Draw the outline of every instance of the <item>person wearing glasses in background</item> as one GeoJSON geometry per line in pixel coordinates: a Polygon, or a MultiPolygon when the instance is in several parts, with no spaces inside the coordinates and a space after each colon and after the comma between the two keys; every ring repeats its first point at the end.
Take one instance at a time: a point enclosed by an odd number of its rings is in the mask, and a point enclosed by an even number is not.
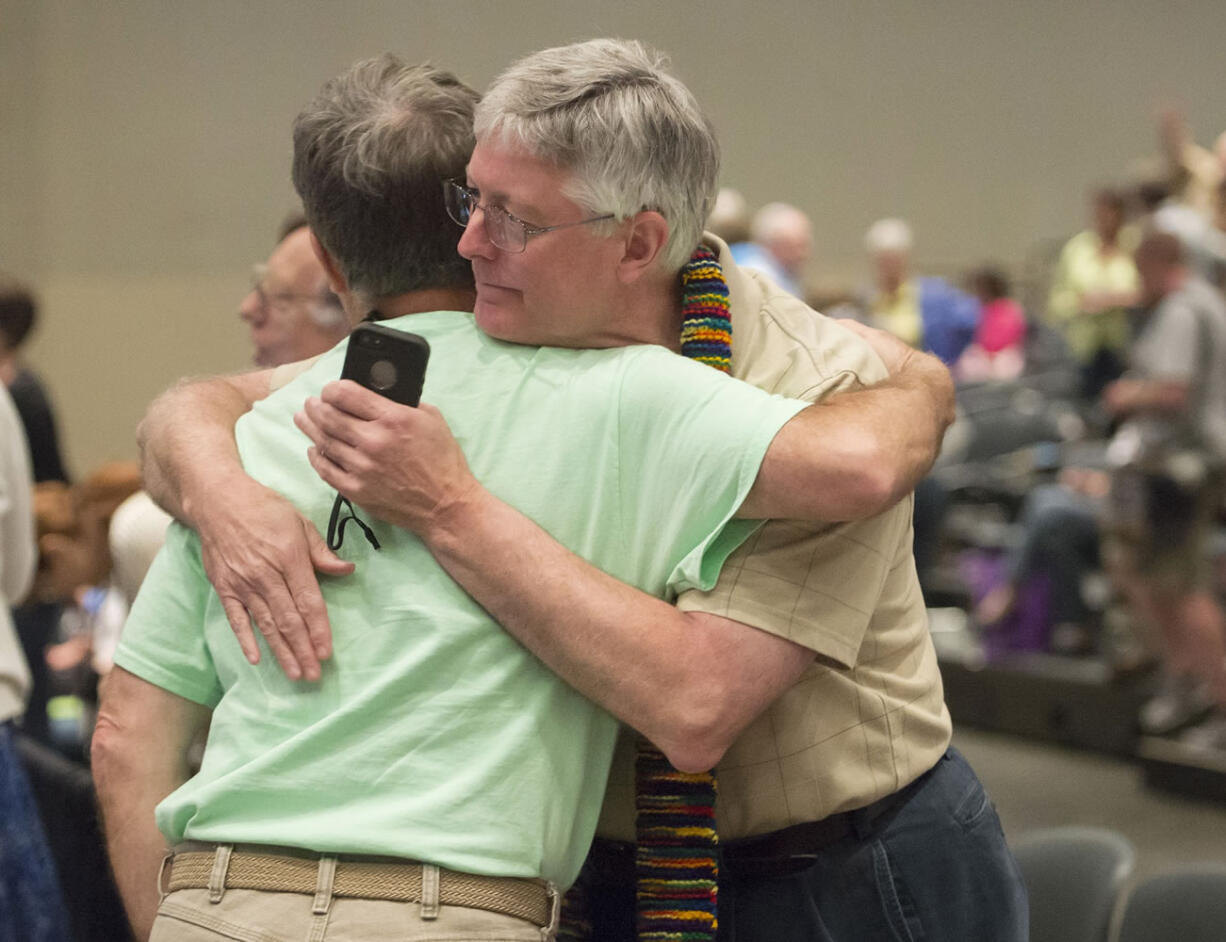
{"type": "Polygon", "coordinates": [[[310,358],[330,349],[347,336],[350,326],[339,301],[329,288],[325,271],[311,248],[310,233],[304,217],[296,214],[282,226],[282,236],[266,263],[254,266],[252,290],[243,298],[239,308],[240,319],[249,327],[256,366],[273,367],[310,358]]]}
{"type": "MultiPolygon", "coordinates": [[[[334,347],[346,337],[351,327],[338,299],[328,286],[326,273],[311,247],[310,232],[304,216],[298,211],[288,216],[279,229],[278,242],[266,262],[252,266],[252,289],[241,299],[238,316],[249,327],[255,366],[271,368],[312,358],[334,347]]],[[[109,536],[116,586],[130,605],[161,543],[170,516],[154,504],[144,489],[124,500],[112,517],[109,536]]]]}

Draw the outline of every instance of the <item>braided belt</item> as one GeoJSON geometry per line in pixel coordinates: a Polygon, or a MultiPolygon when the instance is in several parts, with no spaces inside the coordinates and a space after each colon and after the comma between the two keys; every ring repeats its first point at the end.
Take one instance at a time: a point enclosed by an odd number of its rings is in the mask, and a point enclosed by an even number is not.
{"type": "MultiPolygon", "coordinates": [[[[515,878],[478,876],[440,869],[438,899],[440,904],[470,907],[519,918],[540,926],[550,925],[555,894],[543,881],[515,878]]],[[[225,879],[225,888],[314,895],[317,891],[318,860],[287,856],[236,851],[230,857],[225,879]]],[[[420,864],[362,862],[339,860],[336,865],[332,889],[333,896],[419,903],[423,898],[423,868],[420,864]]],[[[175,854],[170,864],[167,891],[208,888],[215,858],[212,852],[181,852],[175,854]]]]}

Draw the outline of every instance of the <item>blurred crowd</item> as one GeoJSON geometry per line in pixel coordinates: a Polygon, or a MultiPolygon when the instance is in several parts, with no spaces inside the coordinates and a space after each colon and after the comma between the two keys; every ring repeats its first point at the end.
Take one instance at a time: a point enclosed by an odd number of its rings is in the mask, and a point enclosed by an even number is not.
{"type": "Polygon", "coordinates": [[[1226,132],[1209,148],[1198,145],[1180,113],[1171,109],[1159,117],[1160,158],[1137,161],[1124,180],[1090,190],[1085,228],[1023,270],[985,262],[953,280],[915,272],[913,227],[901,218],[880,219],[863,236],[872,279],[862,289],[832,288],[812,256],[812,223],[799,208],[774,202],[753,213],[738,191],[722,190],[711,220],[743,265],[758,268],[830,315],[851,317],[886,330],[945,361],[959,385],[960,420],[950,432],[938,467],[916,492],[915,555],[929,604],[952,603],[965,609],[986,655],[1022,650],[1104,659],[1117,671],[1155,670],[1158,685],[1137,720],[1143,733],[1174,737],[1195,748],[1226,752],[1226,538],[1223,483],[1226,436],[1226,132]]]}

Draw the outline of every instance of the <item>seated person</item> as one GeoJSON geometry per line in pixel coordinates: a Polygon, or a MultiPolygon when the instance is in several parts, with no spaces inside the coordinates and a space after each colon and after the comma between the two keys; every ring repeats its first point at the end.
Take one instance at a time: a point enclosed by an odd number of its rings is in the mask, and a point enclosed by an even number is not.
{"type": "Polygon", "coordinates": [[[1027,330],[1026,317],[1021,307],[1010,295],[1008,279],[1002,270],[994,266],[985,266],[973,272],[969,278],[970,288],[981,304],[981,317],[973,340],[952,369],[957,379],[965,382],[1004,381],[1018,379],[1025,366],[1024,350],[1027,330]]]}
{"type": "Polygon", "coordinates": [[[912,276],[910,269],[913,240],[910,226],[902,219],[881,219],[872,225],[864,239],[873,269],[874,282],[868,303],[871,323],[892,333],[913,347],[932,353],[947,364],[954,364],[972,340],[979,321],[979,303],[940,278],[912,276]]]}

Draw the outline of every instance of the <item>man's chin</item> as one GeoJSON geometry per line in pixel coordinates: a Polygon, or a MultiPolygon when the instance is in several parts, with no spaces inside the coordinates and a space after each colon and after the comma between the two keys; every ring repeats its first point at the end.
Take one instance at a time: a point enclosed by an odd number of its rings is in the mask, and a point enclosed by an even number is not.
{"type": "Polygon", "coordinates": [[[521,318],[516,317],[504,307],[483,301],[479,293],[474,309],[474,320],[479,329],[489,336],[506,342],[526,344],[532,343],[532,339],[526,339],[526,332],[521,318]]]}
{"type": "Polygon", "coordinates": [[[542,345],[542,341],[534,338],[518,324],[508,319],[496,316],[483,316],[479,312],[474,312],[475,323],[481,331],[494,339],[509,343],[538,346],[542,345]]]}

